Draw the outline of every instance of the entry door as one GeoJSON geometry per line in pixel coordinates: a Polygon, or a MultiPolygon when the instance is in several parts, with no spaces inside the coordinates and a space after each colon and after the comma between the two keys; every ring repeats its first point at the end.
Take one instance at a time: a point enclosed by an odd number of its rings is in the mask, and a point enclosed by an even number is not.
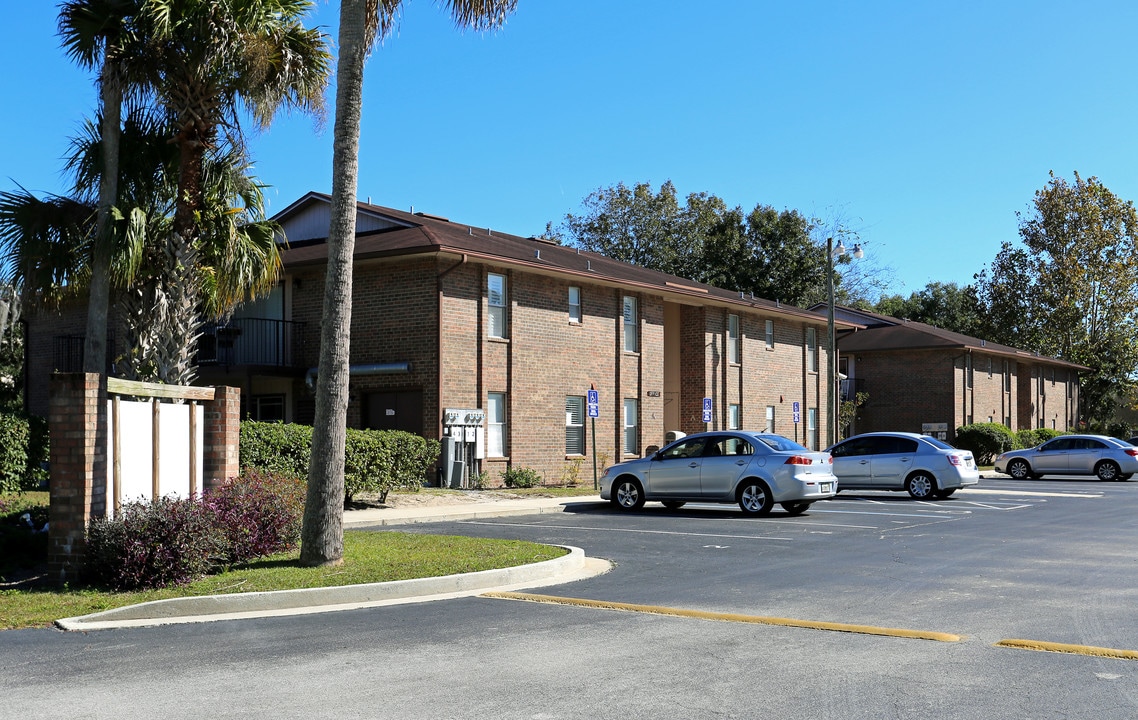
{"type": "Polygon", "coordinates": [[[365,394],[364,429],[399,430],[423,435],[422,391],[418,390],[383,392],[365,394]]]}

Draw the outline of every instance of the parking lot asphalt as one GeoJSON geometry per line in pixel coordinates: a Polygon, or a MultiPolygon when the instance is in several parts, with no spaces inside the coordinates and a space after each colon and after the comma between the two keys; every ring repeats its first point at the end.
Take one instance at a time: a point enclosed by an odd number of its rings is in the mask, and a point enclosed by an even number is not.
{"type": "MultiPolygon", "coordinates": [[[[60,619],[55,624],[65,630],[92,630],[300,614],[440,599],[491,592],[507,592],[570,582],[607,572],[610,566],[607,561],[588,557],[578,548],[573,548],[564,558],[532,565],[451,576],[328,588],[176,598],[120,608],[84,616],[60,619]]],[[[440,504],[398,507],[371,508],[345,511],[344,524],[346,529],[464,521],[557,513],[604,504],[597,494],[574,497],[523,497],[474,502],[457,501],[447,504],[444,495],[440,504]]],[[[991,479],[1008,476],[988,471],[980,477],[991,479]]]]}

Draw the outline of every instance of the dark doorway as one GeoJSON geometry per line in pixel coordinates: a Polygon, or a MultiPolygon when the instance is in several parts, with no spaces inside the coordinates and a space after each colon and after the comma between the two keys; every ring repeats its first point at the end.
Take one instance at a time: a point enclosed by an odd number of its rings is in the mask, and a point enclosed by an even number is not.
{"type": "Polygon", "coordinates": [[[363,425],[365,429],[398,430],[409,432],[419,435],[423,435],[423,407],[421,390],[367,393],[364,397],[363,425]]]}

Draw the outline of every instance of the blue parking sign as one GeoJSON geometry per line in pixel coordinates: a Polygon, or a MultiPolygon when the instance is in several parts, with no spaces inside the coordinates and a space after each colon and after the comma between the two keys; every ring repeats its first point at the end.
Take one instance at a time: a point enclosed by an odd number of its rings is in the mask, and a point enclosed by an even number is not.
{"type": "Polygon", "coordinates": [[[595,418],[599,417],[599,392],[596,390],[587,390],[587,415],[591,418],[595,418]]]}
{"type": "Polygon", "coordinates": [[[712,398],[706,397],[703,400],[702,422],[706,423],[712,422],[712,398]]]}
{"type": "Polygon", "coordinates": [[[800,403],[796,401],[792,403],[792,409],[793,423],[797,424],[801,422],[801,418],[800,403]]]}

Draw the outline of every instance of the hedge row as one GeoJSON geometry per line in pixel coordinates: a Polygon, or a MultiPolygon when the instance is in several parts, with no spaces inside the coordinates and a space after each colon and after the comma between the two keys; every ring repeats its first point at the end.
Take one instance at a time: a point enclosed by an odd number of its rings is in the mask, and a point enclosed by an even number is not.
{"type": "Polygon", "coordinates": [[[0,493],[9,493],[37,489],[47,478],[46,466],[49,451],[47,422],[43,418],[18,414],[0,412],[0,493]]]}
{"type": "Polygon", "coordinates": [[[996,456],[1009,450],[1034,447],[1063,433],[1056,430],[1046,428],[1030,429],[1014,432],[1002,423],[976,423],[957,428],[955,442],[956,447],[972,451],[978,463],[982,465],[991,464],[996,456]]]}
{"type": "MultiPolygon", "coordinates": [[[[390,490],[399,488],[418,489],[428,480],[428,473],[437,461],[440,445],[438,441],[426,439],[408,432],[347,429],[345,454],[345,502],[362,493],[377,493],[382,501],[390,490]]],[[[303,478],[307,477],[311,451],[312,427],[303,425],[246,421],[241,424],[240,443],[240,463],[243,468],[252,468],[303,478]]]]}

